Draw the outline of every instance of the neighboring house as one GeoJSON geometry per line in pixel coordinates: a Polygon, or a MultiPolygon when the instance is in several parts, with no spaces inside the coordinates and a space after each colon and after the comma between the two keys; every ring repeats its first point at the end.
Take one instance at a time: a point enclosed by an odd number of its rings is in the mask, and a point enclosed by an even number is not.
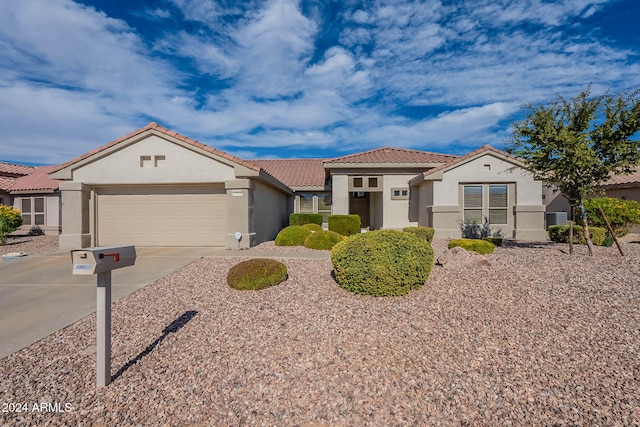
{"type": "Polygon", "coordinates": [[[59,187],[59,181],[49,178],[48,173],[57,168],[53,166],[37,167],[0,163],[0,204],[9,205],[22,212],[23,224],[18,231],[23,232],[29,232],[33,227],[37,227],[46,234],[59,234],[61,230],[61,207],[59,187]]]}
{"type": "Polygon", "coordinates": [[[527,240],[545,240],[542,185],[523,169],[520,161],[488,145],[463,157],[421,151],[387,147],[331,159],[242,160],[169,130],[154,122],[142,128],[58,167],[50,176],[60,181],[63,204],[61,250],[94,245],[132,244],[142,246],[225,246],[229,248],[248,247],[274,238],[280,229],[286,226],[290,212],[313,212],[322,214],[326,222],[329,214],[359,213],[364,228],[375,229],[381,228],[398,229],[413,225],[433,226],[437,237],[461,237],[463,222],[483,222],[487,217],[494,232],[512,238],[527,240]]]}
{"type": "Polygon", "coordinates": [[[622,199],[634,200],[640,202],[640,166],[637,166],[632,174],[624,175],[616,175],[603,184],[605,191],[607,197],[612,197],[622,199]]]}

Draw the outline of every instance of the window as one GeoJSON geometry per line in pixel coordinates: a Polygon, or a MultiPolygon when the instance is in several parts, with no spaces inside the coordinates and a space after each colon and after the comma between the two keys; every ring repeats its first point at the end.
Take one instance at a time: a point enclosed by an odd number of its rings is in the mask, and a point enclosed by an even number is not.
{"type": "Polygon", "coordinates": [[[482,224],[483,188],[481,185],[466,185],[464,188],[464,224],[482,224]]]}
{"type": "Polygon", "coordinates": [[[371,188],[377,188],[378,186],[378,178],[374,177],[369,177],[368,180],[368,186],[371,188]]]}
{"type": "Polygon", "coordinates": [[[486,217],[489,224],[497,224],[504,225],[508,223],[508,185],[504,184],[496,185],[465,185],[463,191],[464,224],[483,224],[486,217]],[[485,194],[487,194],[487,198],[485,201],[485,194]]]}
{"type": "Polygon", "coordinates": [[[309,193],[302,193],[300,194],[299,195],[299,212],[302,213],[314,213],[313,199],[314,195],[315,194],[309,193]]]}
{"type": "Polygon", "coordinates": [[[382,176],[349,176],[349,192],[359,192],[363,191],[368,192],[382,192],[382,176]]]}
{"type": "Polygon", "coordinates": [[[508,189],[507,185],[489,185],[489,224],[507,224],[508,220],[507,212],[508,204],[508,189]]]}
{"type": "Polygon", "coordinates": [[[23,197],[21,200],[21,209],[23,220],[23,225],[45,225],[45,197],[23,197]]]}
{"type": "Polygon", "coordinates": [[[323,222],[328,222],[328,217],[331,213],[331,204],[332,206],[331,194],[327,193],[321,193],[316,195],[318,200],[317,207],[318,205],[317,212],[323,215],[323,222]]]}
{"type": "Polygon", "coordinates": [[[362,188],[363,186],[363,178],[359,177],[354,177],[353,180],[353,187],[356,188],[362,188]]]}
{"type": "Polygon", "coordinates": [[[409,197],[409,189],[407,188],[392,188],[391,191],[391,199],[394,200],[399,200],[408,199],[409,197]]]}

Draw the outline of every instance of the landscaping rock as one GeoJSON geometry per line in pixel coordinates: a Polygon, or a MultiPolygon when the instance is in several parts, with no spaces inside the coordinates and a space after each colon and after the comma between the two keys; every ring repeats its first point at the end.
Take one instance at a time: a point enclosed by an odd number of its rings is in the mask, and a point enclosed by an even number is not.
{"type": "Polygon", "coordinates": [[[468,251],[460,247],[455,247],[448,250],[436,260],[436,264],[449,269],[470,268],[469,267],[475,268],[490,269],[491,265],[485,256],[472,251],[468,251]]]}

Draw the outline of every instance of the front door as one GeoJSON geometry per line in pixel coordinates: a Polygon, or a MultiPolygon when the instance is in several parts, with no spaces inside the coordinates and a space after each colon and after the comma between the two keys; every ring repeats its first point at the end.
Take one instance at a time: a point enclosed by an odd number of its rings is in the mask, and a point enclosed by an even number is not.
{"type": "Polygon", "coordinates": [[[366,228],[370,226],[370,192],[352,192],[350,198],[350,203],[349,210],[350,214],[356,214],[360,216],[361,223],[361,227],[366,228]]]}

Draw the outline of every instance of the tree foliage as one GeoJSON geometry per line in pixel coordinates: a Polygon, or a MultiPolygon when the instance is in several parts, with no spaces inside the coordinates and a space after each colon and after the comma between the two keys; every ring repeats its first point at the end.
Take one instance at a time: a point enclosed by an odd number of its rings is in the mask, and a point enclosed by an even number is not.
{"type": "Polygon", "coordinates": [[[640,164],[640,145],[637,134],[640,130],[640,99],[638,90],[632,93],[624,92],[616,96],[608,94],[592,98],[589,87],[577,96],[568,100],[560,96],[547,105],[525,105],[528,112],[525,119],[514,124],[512,129],[511,144],[507,149],[510,153],[523,159],[527,167],[536,177],[548,184],[555,184],[570,201],[574,205],[596,190],[613,174],[631,173],[634,165],[640,164]]]}
{"type": "Polygon", "coordinates": [[[583,201],[587,196],[594,193],[611,175],[630,173],[635,165],[640,164],[640,143],[638,139],[640,128],[640,91],[624,92],[615,96],[608,93],[592,98],[590,85],[574,98],[568,100],[560,96],[547,105],[525,105],[528,112],[524,120],[513,123],[511,144],[506,151],[523,159],[528,170],[548,185],[556,185],[573,206],[579,207],[590,255],[594,253],[588,230],[588,223],[583,201]]]}

